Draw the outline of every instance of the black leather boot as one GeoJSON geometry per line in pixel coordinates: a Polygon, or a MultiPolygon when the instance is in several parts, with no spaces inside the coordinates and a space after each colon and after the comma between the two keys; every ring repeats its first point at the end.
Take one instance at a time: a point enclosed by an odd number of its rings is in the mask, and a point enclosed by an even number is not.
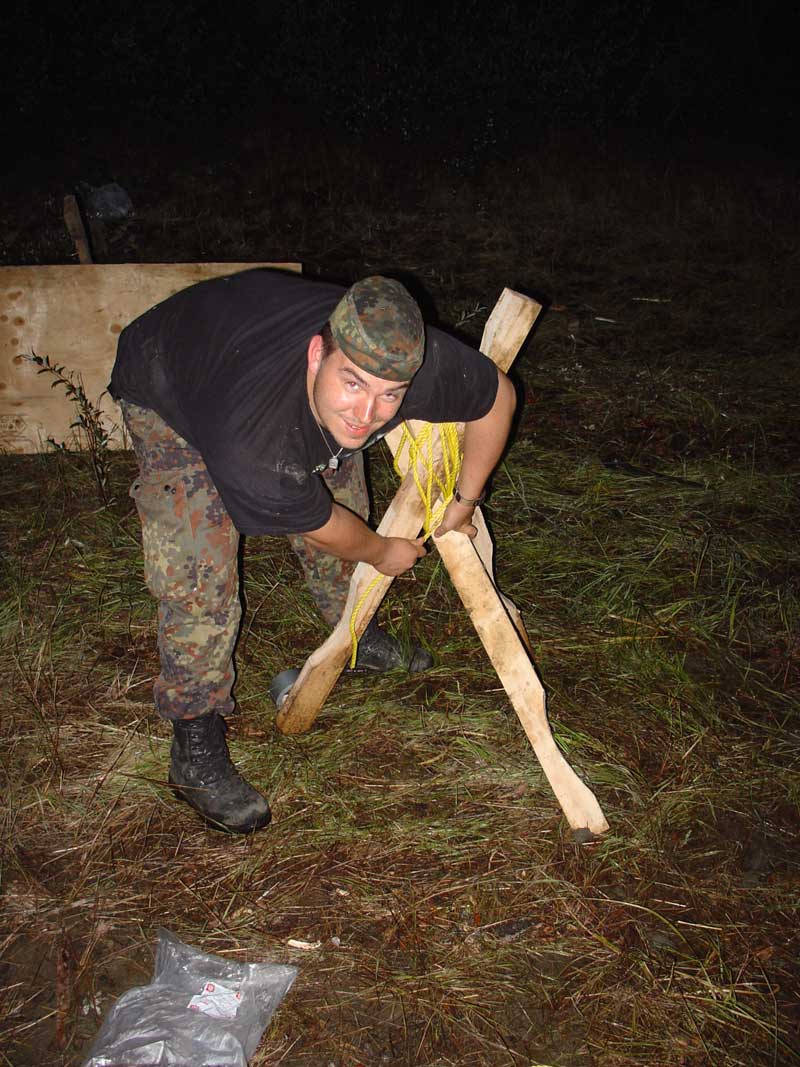
{"type": "Polygon", "coordinates": [[[404,668],[411,673],[418,673],[429,669],[433,664],[433,656],[418,645],[413,645],[408,656],[404,655],[403,648],[397,639],[380,628],[377,623],[377,617],[373,617],[359,641],[355,670],[381,672],[404,668]]]}
{"type": "Polygon", "coordinates": [[[178,797],[184,800],[215,828],[234,833],[249,833],[267,825],[272,820],[268,803],[242,776],[231,761],[225,737],[226,729],[225,721],[215,710],[198,718],[173,721],[174,738],[172,743],[169,782],[178,797]]]}

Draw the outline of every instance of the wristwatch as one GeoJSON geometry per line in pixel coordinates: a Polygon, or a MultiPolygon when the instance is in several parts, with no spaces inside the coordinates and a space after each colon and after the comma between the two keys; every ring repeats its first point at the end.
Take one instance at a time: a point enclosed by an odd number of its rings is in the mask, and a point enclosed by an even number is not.
{"type": "Polygon", "coordinates": [[[454,494],[454,499],[460,504],[470,507],[477,507],[484,501],[486,494],[485,488],[480,494],[478,498],[472,499],[462,496],[458,488],[456,488],[454,494]]]}

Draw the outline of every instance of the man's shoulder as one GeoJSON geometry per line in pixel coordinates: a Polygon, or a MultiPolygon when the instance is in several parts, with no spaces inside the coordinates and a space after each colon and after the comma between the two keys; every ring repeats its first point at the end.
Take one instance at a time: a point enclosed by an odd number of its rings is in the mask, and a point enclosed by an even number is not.
{"type": "Polygon", "coordinates": [[[321,309],[332,309],[344,291],[342,287],[308,278],[294,272],[271,268],[255,267],[250,269],[203,280],[177,292],[151,308],[140,317],[141,323],[148,322],[151,328],[166,324],[191,327],[197,316],[222,320],[226,315],[258,317],[298,312],[302,315],[304,308],[315,314],[321,309]]]}
{"type": "Polygon", "coordinates": [[[477,348],[469,344],[437,327],[427,325],[425,357],[422,368],[432,375],[449,377],[456,376],[467,367],[471,368],[484,364],[488,360],[477,348]]]}
{"type": "Polygon", "coordinates": [[[494,364],[474,347],[435,327],[427,326],[426,331],[426,350],[422,366],[412,382],[401,409],[404,418],[421,418],[432,422],[451,421],[471,421],[484,415],[492,404],[497,387],[497,372],[494,364]]]}
{"type": "Polygon", "coordinates": [[[277,295],[286,304],[303,303],[325,303],[338,300],[344,291],[343,287],[310,278],[298,273],[274,268],[256,267],[202,282],[193,288],[198,295],[227,294],[230,298],[240,294],[246,297],[269,298],[277,295]]]}

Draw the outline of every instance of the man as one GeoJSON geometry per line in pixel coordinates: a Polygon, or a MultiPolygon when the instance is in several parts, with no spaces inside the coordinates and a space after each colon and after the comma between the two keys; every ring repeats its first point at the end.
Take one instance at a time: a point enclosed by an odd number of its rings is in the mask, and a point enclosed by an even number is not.
{"type": "MultiPolygon", "coordinates": [[[[401,575],[426,554],[422,540],[378,536],[369,526],[362,451],[405,418],[466,423],[463,460],[458,487],[434,535],[456,529],[475,536],[471,516],[506,442],[515,405],[514,386],[486,357],[434,328],[425,329],[417,305],[399,282],[379,276],[362,280],[348,290],[277,271],[256,269],[198,284],[175,295],[138,318],[122,332],[109,390],[120,402],[141,471],[131,490],[141,519],[147,585],[159,602],[158,635],[161,671],[154,688],[156,711],[174,725],[169,780],[174,790],[214,827],[243,834],[264,827],[271,818],[267,801],[235,770],[226,745],[224,716],[233,712],[233,652],[241,617],[238,581],[238,535],[288,535],[302,562],[309,585],[325,620],[333,626],[341,616],[354,563],[364,560],[386,575],[401,575]]],[[[358,665],[382,670],[402,663],[399,643],[372,624],[361,641],[358,665]]],[[[423,670],[432,660],[416,648],[407,667],[423,670]]]]}

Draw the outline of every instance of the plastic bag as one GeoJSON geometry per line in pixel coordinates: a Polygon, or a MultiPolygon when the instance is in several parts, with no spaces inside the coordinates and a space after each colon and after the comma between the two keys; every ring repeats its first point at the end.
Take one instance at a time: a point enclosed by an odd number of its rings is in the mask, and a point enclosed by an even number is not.
{"type": "Polygon", "coordinates": [[[105,221],[112,221],[126,218],[133,213],[133,206],[127,191],[117,183],[113,182],[99,187],[93,187],[85,183],[80,183],[80,190],[87,215],[91,218],[95,218],[105,221]]]}
{"type": "Polygon", "coordinates": [[[83,1067],[217,1067],[246,1067],[247,1060],[254,1054],[266,1026],[297,975],[297,968],[282,965],[238,963],[194,950],[165,929],[160,929],[152,984],[135,988],[122,995],[106,1016],[83,1067]]]}

